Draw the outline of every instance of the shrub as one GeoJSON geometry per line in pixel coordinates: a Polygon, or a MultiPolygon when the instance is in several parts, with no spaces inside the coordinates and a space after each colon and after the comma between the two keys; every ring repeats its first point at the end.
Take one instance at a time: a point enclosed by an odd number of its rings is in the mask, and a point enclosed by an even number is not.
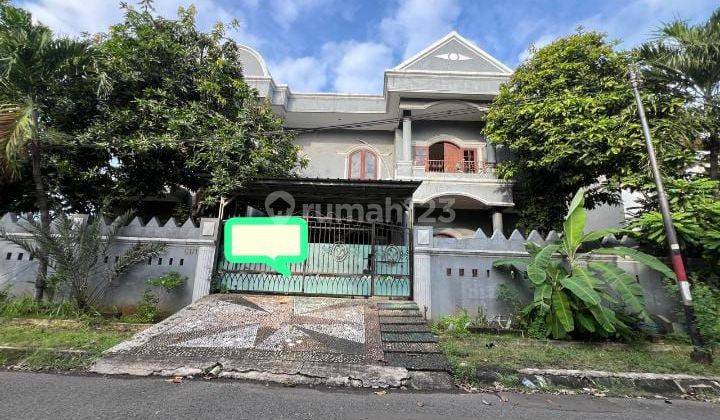
{"type": "Polygon", "coordinates": [[[177,271],[171,271],[163,276],[147,280],[147,284],[150,286],[161,288],[166,292],[170,292],[183,286],[187,282],[187,277],[181,276],[177,271]]]}
{"type": "MultiPolygon", "coordinates": [[[[702,282],[694,281],[692,287],[693,304],[696,316],[697,326],[700,333],[708,346],[715,347],[720,347],[720,290],[702,282]]],[[[679,295],[679,288],[677,283],[668,283],[666,289],[667,293],[674,298],[679,295]]],[[[679,311],[679,315],[684,317],[684,312],[679,311]]]]}
{"type": "Polygon", "coordinates": [[[159,312],[158,307],[159,301],[159,297],[149,289],[146,289],[141,299],[136,308],[136,312],[131,315],[122,317],[122,321],[133,323],[154,323],[159,317],[159,312]]]}
{"type": "Polygon", "coordinates": [[[433,326],[433,330],[438,333],[443,332],[459,335],[467,334],[469,332],[468,328],[472,325],[486,325],[487,321],[485,318],[484,310],[482,308],[478,308],[478,314],[474,320],[465,309],[460,310],[457,314],[444,316],[437,322],[433,326]]]}
{"type": "MultiPolygon", "coordinates": [[[[584,190],[580,189],[571,202],[563,226],[561,238],[542,247],[530,242],[525,243],[530,259],[503,259],[495,261],[494,266],[509,266],[523,271],[534,289],[534,300],[521,311],[521,316],[528,325],[533,325],[537,332],[542,330],[540,321],[536,318],[542,318],[547,328],[547,335],[557,339],[566,338],[570,332],[578,336],[601,337],[620,337],[627,340],[636,338],[632,328],[644,323],[652,322],[645,308],[643,292],[633,277],[615,265],[602,262],[581,263],[579,252],[580,248],[606,236],[611,230],[584,233],[586,216],[584,205],[584,190]],[[558,253],[561,258],[554,258],[558,253]]],[[[675,278],[674,273],[658,259],[631,248],[623,247],[593,249],[593,253],[630,257],[669,278],[675,278]]]]}

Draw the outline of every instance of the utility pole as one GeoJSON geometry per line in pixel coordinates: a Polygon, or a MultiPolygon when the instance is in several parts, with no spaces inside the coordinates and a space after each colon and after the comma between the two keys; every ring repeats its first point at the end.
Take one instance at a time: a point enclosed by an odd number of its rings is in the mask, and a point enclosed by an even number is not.
{"type": "Polygon", "coordinates": [[[638,114],[640,119],[648,153],[651,169],[655,182],[660,210],[662,216],[673,267],[680,290],[689,336],[694,347],[691,357],[695,362],[712,364],[712,353],[705,348],[703,340],[697,328],[691,293],[677,236],[672,220],[670,210],[657,163],[656,156],[638,87],[639,83],[637,74],[630,68],[629,75],[638,109],[638,114]]]}

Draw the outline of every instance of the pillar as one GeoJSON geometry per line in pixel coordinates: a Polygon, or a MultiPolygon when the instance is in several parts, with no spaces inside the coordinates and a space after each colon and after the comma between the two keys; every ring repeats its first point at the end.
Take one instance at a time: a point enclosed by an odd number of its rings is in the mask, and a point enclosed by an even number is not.
{"type": "Polygon", "coordinates": [[[197,247],[197,258],[194,278],[192,300],[193,302],[210,293],[211,281],[214,269],[218,245],[217,241],[219,236],[219,223],[217,219],[209,218],[202,218],[200,224],[201,229],[200,236],[203,243],[197,247]]]}
{"type": "Polygon", "coordinates": [[[412,161],[412,137],[411,124],[410,111],[403,111],[402,136],[402,148],[403,152],[402,161],[412,161]]]}
{"type": "Polygon", "coordinates": [[[499,211],[494,211],[492,215],[492,221],[493,233],[498,230],[502,232],[503,230],[503,216],[501,212],[499,211]]]}

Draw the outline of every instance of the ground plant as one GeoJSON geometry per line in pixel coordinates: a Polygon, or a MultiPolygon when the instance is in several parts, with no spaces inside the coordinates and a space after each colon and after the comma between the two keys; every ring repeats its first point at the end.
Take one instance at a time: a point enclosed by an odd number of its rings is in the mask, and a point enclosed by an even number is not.
{"type": "MultiPolygon", "coordinates": [[[[645,308],[643,291],[633,277],[614,264],[598,261],[587,261],[580,252],[583,246],[598,241],[608,234],[609,230],[585,233],[586,210],[584,206],[584,190],[580,188],[571,202],[563,224],[563,230],[559,240],[547,244],[541,247],[531,242],[525,243],[531,259],[503,259],[495,261],[494,265],[498,267],[511,267],[524,273],[534,290],[533,301],[520,312],[527,325],[545,322],[547,335],[556,339],[570,337],[596,337],[600,338],[619,337],[631,340],[638,325],[652,322],[645,308]]],[[[664,264],[654,257],[631,248],[619,247],[593,249],[592,254],[630,257],[669,278],[674,279],[674,273],[664,264]]]]}
{"type": "Polygon", "coordinates": [[[118,281],[123,273],[136,264],[161,255],[165,249],[165,243],[138,243],[123,251],[116,247],[116,243],[120,228],[126,225],[131,216],[129,213],[116,219],[109,227],[102,218],[96,218],[90,222],[80,221],[62,213],[58,213],[51,228],[46,228],[45,224],[33,219],[23,219],[21,224],[27,236],[0,230],[0,238],[20,246],[31,255],[46,263],[53,271],[59,282],[63,297],[67,297],[80,312],[94,312],[112,282],[118,281]]]}

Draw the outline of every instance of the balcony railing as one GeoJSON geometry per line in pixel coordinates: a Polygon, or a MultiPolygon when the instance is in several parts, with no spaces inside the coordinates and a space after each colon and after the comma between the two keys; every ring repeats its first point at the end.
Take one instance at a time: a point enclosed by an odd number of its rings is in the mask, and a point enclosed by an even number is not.
{"type": "Polygon", "coordinates": [[[416,161],[415,166],[425,166],[426,172],[449,173],[466,173],[489,174],[494,174],[495,164],[487,162],[464,161],[456,160],[451,161],[445,160],[426,160],[424,161],[416,161]]]}

